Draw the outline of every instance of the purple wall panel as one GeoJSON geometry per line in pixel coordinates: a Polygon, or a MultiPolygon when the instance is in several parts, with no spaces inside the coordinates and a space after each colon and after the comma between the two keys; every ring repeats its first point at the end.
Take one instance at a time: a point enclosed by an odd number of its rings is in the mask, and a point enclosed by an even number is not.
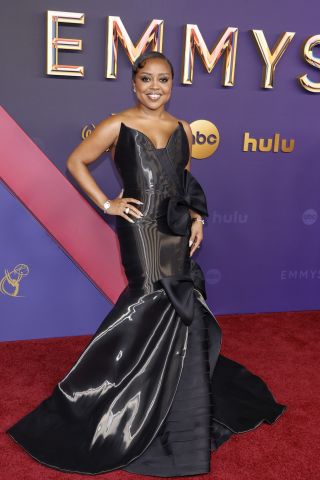
{"type": "MultiPolygon", "coordinates": [[[[2,227],[0,231],[0,263],[1,267],[0,278],[4,277],[6,268],[14,279],[18,276],[12,271],[18,264],[25,264],[29,269],[29,273],[20,280],[18,296],[13,296],[0,292],[0,340],[10,340],[52,337],[86,334],[90,333],[99,325],[110,310],[112,306],[80,270],[74,264],[47,232],[1,182],[0,185],[0,221],[2,227]]],[[[9,293],[13,291],[8,282],[4,280],[3,289],[9,293]]]]}
{"type": "MultiPolygon", "coordinates": [[[[320,32],[318,16],[309,14],[319,10],[317,0],[311,0],[305,8],[288,0],[263,3],[252,0],[232,0],[224,2],[177,0],[173,2],[112,0],[107,2],[75,0],[68,1],[44,0],[20,2],[13,0],[2,6],[0,41],[2,68],[0,83],[0,99],[4,107],[67,177],[65,165],[68,154],[81,139],[80,133],[84,125],[98,122],[107,116],[134,104],[134,95],[131,90],[131,66],[119,42],[118,79],[108,81],[104,77],[105,19],[107,15],[119,15],[135,43],[153,17],[164,19],[164,53],[168,55],[175,68],[174,90],[167,109],[179,118],[190,122],[200,119],[211,120],[220,132],[220,145],[213,156],[203,160],[192,160],[192,171],[207,193],[210,216],[205,227],[205,241],[196,256],[206,275],[209,306],[217,313],[299,310],[320,308],[319,286],[320,282],[320,223],[318,105],[320,95],[307,93],[299,85],[295,77],[307,72],[314,81],[319,81],[319,73],[302,59],[301,48],[305,39],[320,32]],[[196,54],[193,86],[186,86],[179,83],[184,27],[188,23],[197,24],[210,50],[225,27],[239,27],[238,49],[234,88],[221,87],[222,61],[209,76],[196,54]],[[45,13],[47,9],[80,12],[87,14],[85,26],[60,26],[61,36],[83,38],[84,52],[60,53],[62,63],[84,64],[86,71],[85,79],[47,77],[45,73],[45,13]],[[283,31],[297,32],[276,68],[274,90],[261,89],[262,65],[250,29],[262,29],[271,46],[283,31]],[[295,138],[295,148],[291,154],[278,153],[242,152],[243,132],[250,132],[251,137],[268,139],[278,132],[285,139],[295,138]]],[[[92,166],[91,171],[100,186],[112,197],[118,194],[122,185],[107,153],[92,166]]],[[[73,287],[79,292],[91,288],[80,273],[73,287]]],[[[11,249],[22,247],[1,243],[3,269],[11,249]]],[[[52,319],[47,318],[43,336],[51,336],[52,319]]],[[[26,329],[25,337],[38,335],[30,320],[30,330],[26,329]]],[[[68,311],[66,316],[75,324],[77,315],[68,311]]],[[[95,300],[106,307],[105,301],[96,293],[95,300]]],[[[95,326],[95,321],[88,317],[85,324],[95,326]]],[[[56,331],[65,334],[62,321],[56,331]]],[[[88,301],[94,311],[100,307],[88,301]]]]}

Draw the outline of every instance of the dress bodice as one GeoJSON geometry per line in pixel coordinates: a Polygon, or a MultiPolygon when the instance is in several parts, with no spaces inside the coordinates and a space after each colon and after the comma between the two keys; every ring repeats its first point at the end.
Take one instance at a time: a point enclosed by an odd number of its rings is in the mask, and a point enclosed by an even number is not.
{"type": "Polygon", "coordinates": [[[152,191],[164,194],[169,196],[177,192],[175,188],[168,180],[161,163],[162,155],[166,153],[172,162],[178,176],[182,180],[182,176],[189,159],[189,145],[187,137],[181,122],[179,122],[176,128],[172,133],[168,140],[167,145],[163,148],[155,148],[149,137],[142,132],[127,126],[122,121],[117,143],[114,154],[114,161],[123,183],[124,195],[138,194],[139,195],[146,191],[152,191]]]}
{"type": "MultiPolygon", "coordinates": [[[[145,218],[136,220],[136,222],[153,221],[164,219],[171,232],[176,235],[188,235],[191,222],[189,208],[204,216],[208,216],[205,194],[197,181],[186,167],[190,155],[189,142],[182,123],[179,121],[177,126],[170,136],[165,147],[157,149],[147,135],[136,129],[126,126],[122,121],[114,156],[114,161],[123,183],[123,197],[133,197],[143,202],[142,212],[145,218]]],[[[118,223],[123,221],[119,219],[118,223]]]]}

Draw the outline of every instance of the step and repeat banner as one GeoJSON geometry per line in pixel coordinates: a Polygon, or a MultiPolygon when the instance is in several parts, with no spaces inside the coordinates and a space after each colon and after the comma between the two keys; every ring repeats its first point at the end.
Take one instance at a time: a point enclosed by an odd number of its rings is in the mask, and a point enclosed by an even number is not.
{"type": "MultiPolygon", "coordinates": [[[[319,4],[313,0],[302,6],[287,0],[272,0],[264,4],[253,0],[160,2],[153,0],[93,0],[89,2],[82,0],[12,0],[1,3],[0,54],[1,69],[0,78],[0,341],[92,333],[108,313],[126,284],[114,229],[115,217],[104,215],[81,190],[66,169],[67,156],[103,119],[135,104],[131,83],[131,64],[144,51],[161,51],[171,60],[175,71],[173,91],[166,108],[171,114],[190,123],[193,132],[192,171],[206,193],[209,210],[202,246],[194,256],[205,274],[209,306],[215,314],[307,310],[320,309],[320,168],[319,155],[320,45],[319,4]]],[[[110,154],[107,150],[89,169],[106,196],[114,198],[123,188],[110,154]]]]}

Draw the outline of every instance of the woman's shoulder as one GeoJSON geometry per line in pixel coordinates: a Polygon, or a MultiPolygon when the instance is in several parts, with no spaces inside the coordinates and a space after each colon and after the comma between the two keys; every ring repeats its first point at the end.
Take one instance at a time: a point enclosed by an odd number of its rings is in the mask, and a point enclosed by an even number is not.
{"type": "Polygon", "coordinates": [[[191,128],[188,122],[184,119],[179,118],[174,116],[174,115],[168,113],[167,116],[167,118],[168,122],[172,122],[172,124],[180,122],[186,130],[190,130],[191,132],[191,128]]]}
{"type": "Polygon", "coordinates": [[[128,119],[136,117],[135,116],[132,108],[130,108],[117,112],[119,113],[113,113],[102,119],[102,122],[107,122],[111,124],[121,123],[121,121],[125,121],[125,119],[128,119]]]}
{"type": "Polygon", "coordinates": [[[103,138],[108,138],[109,140],[108,144],[111,152],[114,152],[117,143],[121,128],[121,124],[126,122],[127,116],[125,111],[115,114],[111,114],[101,120],[95,129],[103,138]]]}
{"type": "Polygon", "coordinates": [[[129,110],[131,109],[127,109],[117,113],[118,114],[111,114],[103,119],[99,123],[99,128],[112,133],[114,141],[112,143],[113,146],[115,146],[120,132],[121,124],[126,122],[129,119],[130,122],[130,115],[129,110]]]}

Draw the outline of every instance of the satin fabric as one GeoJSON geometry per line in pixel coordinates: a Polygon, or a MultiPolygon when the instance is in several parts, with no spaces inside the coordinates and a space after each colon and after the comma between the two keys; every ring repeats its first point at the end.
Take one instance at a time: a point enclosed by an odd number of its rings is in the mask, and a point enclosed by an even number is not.
{"type": "Polygon", "coordinates": [[[164,149],[156,149],[146,135],[121,123],[114,160],[124,187],[123,197],[134,197],[144,202],[140,208],[144,216],[131,223],[122,217],[116,216],[116,226],[123,267],[129,283],[76,362],[56,386],[48,398],[7,430],[9,435],[39,462],[62,471],[96,474],[118,469],[158,476],[174,476],[191,475],[210,471],[210,454],[232,435],[255,428],[264,421],[272,423],[285,411],[286,406],[277,402],[264,382],[241,365],[221,355],[221,329],[206,302],[205,280],[201,268],[189,255],[190,220],[186,217],[189,206],[207,214],[204,192],[195,178],[184,170],[189,158],[189,145],[183,126],[180,121],[164,149]],[[171,161],[178,182],[169,179],[163,161],[171,161]]]}

